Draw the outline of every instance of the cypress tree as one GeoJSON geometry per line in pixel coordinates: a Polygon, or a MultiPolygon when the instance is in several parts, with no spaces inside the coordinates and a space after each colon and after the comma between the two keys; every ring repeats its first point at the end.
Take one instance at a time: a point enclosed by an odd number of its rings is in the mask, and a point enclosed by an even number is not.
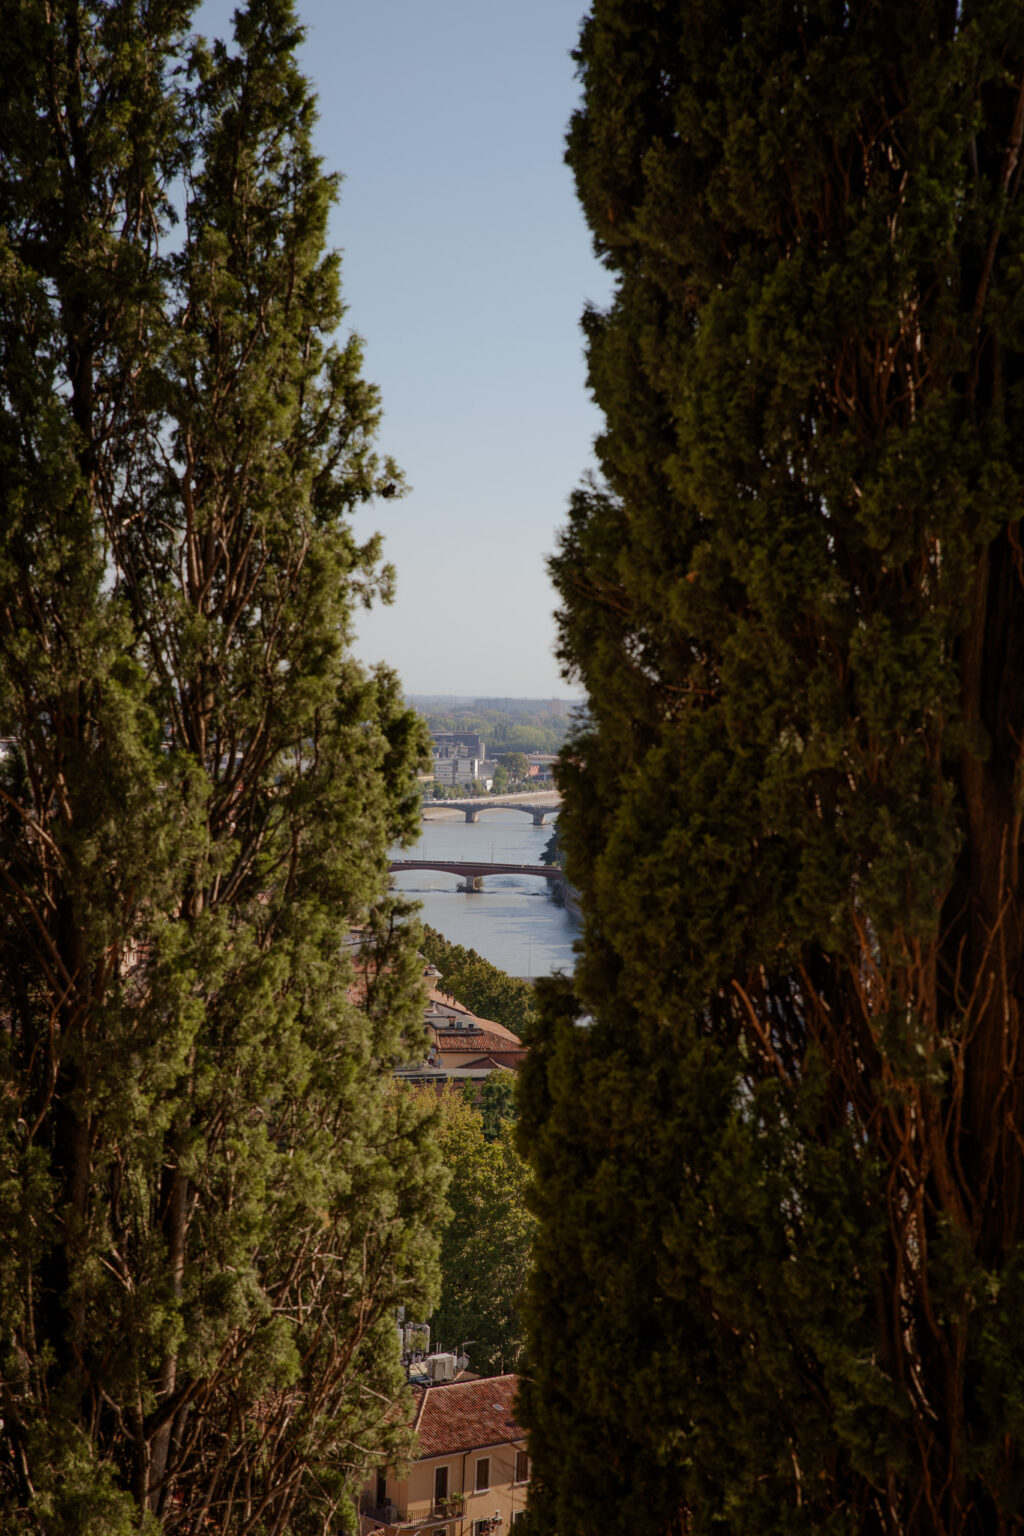
{"type": "Polygon", "coordinates": [[[7,739],[0,785],[0,1525],[15,1532],[321,1532],[337,1526],[366,1465],[391,1462],[405,1446],[394,1306],[430,1310],[439,1166],[422,1103],[392,1090],[391,1065],[411,1055],[421,1027],[414,931],[387,890],[387,847],[419,830],[415,770],[425,755],[423,734],[387,669],[366,673],[349,656],[353,606],[391,589],[377,540],[356,541],[347,515],[398,478],[372,449],[379,409],[355,340],[331,342],[342,314],[337,258],[324,248],[334,184],[311,149],[315,103],[293,57],[301,34],[288,0],[256,0],[236,13],[234,47],[190,38],[188,0],[4,0],[0,30],[0,731],[7,739]]]}
{"type": "Polygon", "coordinates": [[[525,1407],[534,1460],[531,1529],[551,1533],[720,1532],[997,1533],[1024,1521],[1024,1260],[1022,783],[1024,583],[1019,524],[1024,486],[1023,31],[1013,2],[594,0],[576,54],[584,90],[567,151],[596,247],[616,281],[608,309],[585,314],[590,384],[606,422],[597,444],[601,475],[578,489],[554,564],[566,674],[586,685],[591,710],[561,756],[559,842],[587,919],[576,979],[547,985],[525,1075],[520,1137],[535,1166],[540,1224],[525,1407]]]}

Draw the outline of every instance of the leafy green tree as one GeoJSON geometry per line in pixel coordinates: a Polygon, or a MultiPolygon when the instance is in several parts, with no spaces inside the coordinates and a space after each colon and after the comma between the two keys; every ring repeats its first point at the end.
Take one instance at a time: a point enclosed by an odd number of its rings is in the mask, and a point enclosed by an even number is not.
{"type": "Polygon", "coordinates": [[[390,672],[364,673],[348,654],[354,605],[391,589],[377,541],[356,542],[347,515],[396,477],[373,453],[378,397],[362,377],[358,341],[330,342],[341,315],[337,258],[324,250],[334,184],[311,150],[314,102],[294,60],[300,30],[287,0],[255,0],[236,14],[234,48],[189,39],[187,3],[11,0],[0,26],[0,728],[14,743],[0,766],[0,1527],[17,1532],[320,1532],[341,1521],[363,1466],[400,1454],[405,1437],[392,1309],[430,1306],[437,1161],[423,1107],[393,1090],[391,1065],[408,1056],[420,1029],[414,930],[387,891],[387,845],[416,837],[423,734],[390,672]]]}
{"type": "Polygon", "coordinates": [[[431,797],[436,800],[462,799],[468,797],[469,786],[465,783],[451,784],[444,784],[434,780],[431,791],[431,797]]]}
{"type": "MultiPolygon", "coordinates": [[[[510,1123],[503,1124],[491,1140],[486,1136],[483,1116],[450,1084],[440,1099],[441,1119],[437,1134],[440,1153],[451,1176],[446,1195],[453,1214],[441,1241],[441,1300],[431,1320],[431,1340],[453,1349],[466,1339],[474,1341],[468,1351],[472,1369],[484,1374],[503,1373],[517,1368],[522,1349],[523,1331],[519,1303],[527,1278],[535,1223],[526,1206],[527,1170],[513,1143],[510,1123]]],[[[433,1089],[417,1091],[433,1099],[433,1089]]]]}
{"type": "Polygon", "coordinates": [[[448,941],[436,930],[425,924],[421,943],[423,956],[441,971],[443,988],[477,1016],[501,1024],[521,1038],[530,1033],[535,1020],[534,995],[530,984],[501,970],[472,949],[448,941]]]}
{"type": "Polygon", "coordinates": [[[527,785],[530,777],[530,765],[527,756],[522,752],[506,752],[499,760],[500,767],[504,769],[509,790],[513,791],[521,789],[527,785]]]}
{"type": "Polygon", "coordinates": [[[1019,7],[1002,3],[595,0],[580,35],[581,104],[568,152],[597,248],[616,281],[608,311],[585,315],[590,383],[607,422],[598,444],[602,477],[578,489],[555,566],[566,674],[583,682],[592,712],[562,755],[560,841],[587,920],[575,984],[547,984],[526,1070],[519,1133],[536,1169],[540,1226],[525,1407],[534,1457],[533,1529],[608,1535],[646,1529],[697,1533],[984,1533],[1019,1529],[1024,1516],[1024,1140],[1024,893],[1021,856],[1024,419],[1023,37],[1019,7]]]}

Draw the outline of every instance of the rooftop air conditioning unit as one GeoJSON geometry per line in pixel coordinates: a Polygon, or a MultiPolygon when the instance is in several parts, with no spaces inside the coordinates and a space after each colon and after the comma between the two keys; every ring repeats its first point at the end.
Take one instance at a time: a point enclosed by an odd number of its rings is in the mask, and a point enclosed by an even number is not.
{"type": "Polygon", "coordinates": [[[440,1353],[428,1357],[426,1363],[428,1380],[434,1382],[453,1381],[456,1371],[456,1358],[454,1354],[448,1353],[440,1353]]]}

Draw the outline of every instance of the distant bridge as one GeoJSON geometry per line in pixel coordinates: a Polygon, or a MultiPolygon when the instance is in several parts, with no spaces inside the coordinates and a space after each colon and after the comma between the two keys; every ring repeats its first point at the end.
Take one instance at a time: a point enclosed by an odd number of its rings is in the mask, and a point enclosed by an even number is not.
{"type": "Polygon", "coordinates": [[[407,871],[426,870],[450,873],[465,878],[470,889],[481,889],[478,883],[485,875],[523,875],[543,877],[550,882],[562,881],[562,868],[556,865],[518,864],[489,862],[421,859],[400,859],[391,861],[389,868],[392,873],[407,871]]]}
{"type": "Polygon", "coordinates": [[[559,809],[561,805],[561,795],[556,789],[499,796],[468,797],[464,799],[425,800],[423,804],[424,815],[428,810],[464,810],[466,823],[476,823],[482,811],[498,809],[517,809],[532,815],[533,825],[544,826],[547,815],[559,809]]]}

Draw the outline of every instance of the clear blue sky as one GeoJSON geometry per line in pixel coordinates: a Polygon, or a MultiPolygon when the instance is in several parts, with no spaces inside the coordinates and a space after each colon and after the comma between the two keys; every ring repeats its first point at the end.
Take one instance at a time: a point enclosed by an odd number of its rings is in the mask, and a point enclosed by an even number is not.
{"type": "MultiPolygon", "coordinates": [[[[319,149],[327,166],[345,176],[331,238],[342,251],[347,322],[366,343],[366,375],[381,387],[384,416],[379,445],[400,463],[412,489],[402,501],[381,502],[358,518],[359,532],[380,528],[399,577],[396,602],[361,619],[358,653],[394,665],[409,693],[568,696],[553,657],[555,598],[544,569],[571,490],[589,465],[600,420],[586,392],[579,317],[585,300],[605,303],[610,285],[594,256],[563,157],[564,132],[579,95],[571,58],[586,0],[298,0],[308,34],[301,60],[320,97],[319,149]]],[[[232,5],[208,0],[196,23],[206,33],[225,32],[232,5]]]]}

